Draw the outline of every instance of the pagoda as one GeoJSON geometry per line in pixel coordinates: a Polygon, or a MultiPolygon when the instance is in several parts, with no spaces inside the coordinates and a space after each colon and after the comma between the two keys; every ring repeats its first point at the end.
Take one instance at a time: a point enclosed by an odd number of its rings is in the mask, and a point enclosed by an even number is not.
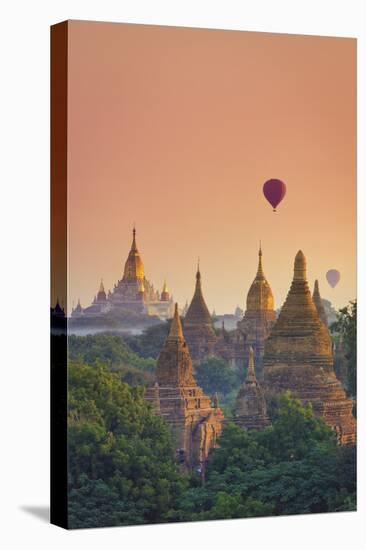
{"type": "Polygon", "coordinates": [[[306,276],[306,259],[301,249],[295,257],[293,281],[279,316],[266,342],[263,362],[264,388],[267,394],[278,394],[290,389],[293,396],[300,399],[304,403],[310,403],[316,415],[321,418],[334,429],[341,444],[355,443],[356,437],[356,423],[352,413],[352,401],[348,399],[334,371],[331,339],[327,328],[320,318],[310,292],[306,276]]]}
{"type": "Polygon", "coordinates": [[[258,266],[256,275],[247,295],[245,313],[243,317],[237,324],[238,339],[241,343],[245,353],[244,363],[249,355],[249,348],[253,347],[256,364],[261,367],[264,350],[264,344],[276,320],[276,314],[274,310],[274,297],[270,286],[264,274],[262,263],[262,250],[260,245],[258,256],[258,266]]]}
{"type": "Polygon", "coordinates": [[[200,269],[198,264],[196,276],[196,283],[194,295],[186,313],[184,319],[184,330],[191,356],[193,361],[199,361],[214,354],[217,338],[214,329],[212,318],[204,299],[202,291],[201,276],[200,269]]]}
{"type": "Polygon", "coordinates": [[[258,382],[255,374],[254,359],[254,352],[252,347],[249,348],[249,361],[247,373],[245,380],[238,393],[234,411],[234,422],[239,426],[247,430],[261,430],[268,426],[270,422],[267,412],[266,404],[264,394],[258,382]]]}
{"type": "Polygon", "coordinates": [[[106,293],[102,281],[98,292],[94,298],[92,304],[84,309],[78,307],[73,309],[71,317],[75,318],[86,317],[98,317],[102,320],[105,315],[117,313],[131,312],[144,315],[152,316],[156,316],[164,320],[172,318],[174,310],[174,303],[165,281],[161,295],[147,278],[146,279],[144,266],[136,241],[136,230],[133,226],[132,241],[130,250],[126,261],[124,265],[123,275],[121,279],[114,285],[113,290],[106,293]]]}
{"type": "Polygon", "coordinates": [[[221,410],[216,403],[211,404],[211,400],[196,383],[193,374],[192,360],[184,337],[177,304],[175,304],[175,310],[169,334],[157,360],[156,381],[153,387],[147,389],[145,397],[151,404],[156,413],[160,415],[170,426],[175,444],[177,457],[186,470],[197,468],[203,473],[210,449],[216,446],[217,437],[221,434],[222,424],[224,418],[221,410]]]}
{"type": "Polygon", "coordinates": [[[328,327],[328,322],[322,299],[320,295],[319,286],[318,280],[315,280],[313,293],[312,298],[317,310],[320,319],[322,320],[326,327],[328,327]]]}

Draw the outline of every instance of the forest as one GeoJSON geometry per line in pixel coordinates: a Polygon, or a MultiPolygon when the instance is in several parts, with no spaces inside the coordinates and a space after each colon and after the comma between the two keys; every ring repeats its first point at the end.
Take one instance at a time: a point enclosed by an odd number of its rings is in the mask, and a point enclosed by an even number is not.
{"type": "MultiPolygon", "coordinates": [[[[197,472],[183,473],[175,461],[175,452],[169,428],[161,418],[156,416],[144,399],[145,388],[153,382],[156,359],[168,330],[168,323],[148,328],[142,335],[124,339],[119,335],[101,334],[83,337],[70,336],[68,348],[69,357],[68,430],[69,460],[69,526],[73,528],[267,516],[356,510],[356,447],[351,445],[342,447],[338,445],[333,431],[313,415],[311,407],[302,405],[288,393],[276,398],[269,407],[271,426],[261,432],[245,431],[230,422],[231,407],[244,373],[235,373],[223,360],[212,358],[198,366],[195,374],[197,381],[209,395],[217,390],[227,419],[218,447],[211,452],[204,482],[197,472]]],[[[333,340],[339,343],[338,368],[343,374],[348,394],[356,398],[356,301],[348,306],[340,310],[331,328],[333,340]]]]}

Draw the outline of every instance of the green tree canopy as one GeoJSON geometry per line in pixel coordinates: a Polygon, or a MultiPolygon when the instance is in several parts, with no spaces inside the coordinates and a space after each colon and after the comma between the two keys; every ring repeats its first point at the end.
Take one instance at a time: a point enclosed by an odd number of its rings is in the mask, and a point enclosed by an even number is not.
{"type": "Polygon", "coordinates": [[[348,306],[339,310],[337,314],[337,321],[333,323],[330,327],[331,332],[339,335],[342,342],[345,348],[345,356],[347,363],[347,389],[352,396],[356,396],[357,390],[357,301],[355,300],[350,302],[348,306]]]}
{"type": "Polygon", "coordinates": [[[131,388],[120,380],[117,374],[111,373],[106,366],[97,361],[95,365],[90,366],[80,362],[70,362],[69,366],[68,421],[69,481],[69,520],[71,528],[91,527],[161,522],[166,520],[167,513],[177,507],[179,498],[185,486],[185,479],[177,470],[169,429],[161,419],[153,414],[149,406],[144,400],[142,388],[131,388]]]}

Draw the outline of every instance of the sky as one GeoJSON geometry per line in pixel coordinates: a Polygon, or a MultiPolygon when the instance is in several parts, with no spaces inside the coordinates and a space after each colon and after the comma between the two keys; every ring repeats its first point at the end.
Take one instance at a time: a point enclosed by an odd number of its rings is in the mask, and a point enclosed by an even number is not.
{"type": "Polygon", "coordinates": [[[172,294],[181,307],[193,296],[197,258],[200,257],[203,291],[209,309],[219,314],[232,313],[237,305],[244,308],[247,293],[257,269],[259,240],[262,244],[264,272],[273,291],[276,308],[281,307],[291,283],[295,253],[301,248],[307,258],[310,287],[318,277],[321,295],[340,308],[356,297],[356,39],[74,21],[69,23],[68,126],[68,170],[69,308],[80,298],[82,306],[89,306],[102,278],[107,289],[120,279],[131,243],[132,227],[136,224],[137,242],[145,267],[146,276],[160,291],[165,278],[172,294]],[[287,194],[275,213],[261,193],[264,181],[276,177],[286,182],[287,194]],[[342,278],[334,290],[326,283],[325,274],[331,267],[339,270],[342,278]]]}

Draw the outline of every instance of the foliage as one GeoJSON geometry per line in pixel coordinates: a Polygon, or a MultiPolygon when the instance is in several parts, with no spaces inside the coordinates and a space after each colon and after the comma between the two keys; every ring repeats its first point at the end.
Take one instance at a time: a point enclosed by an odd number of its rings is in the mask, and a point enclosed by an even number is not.
{"type": "Polygon", "coordinates": [[[68,354],[70,360],[78,360],[86,363],[90,365],[95,365],[98,360],[107,365],[111,371],[119,373],[122,380],[132,385],[147,385],[152,383],[153,379],[153,372],[155,368],[155,361],[152,359],[146,359],[140,357],[130,349],[121,337],[103,333],[100,334],[81,336],[70,335],[68,339],[68,354]]]}
{"type": "Polygon", "coordinates": [[[68,402],[69,406],[68,437],[69,465],[69,523],[72,528],[148,523],[165,521],[169,511],[175,508],[187,481],[177,470],[169,430],[163,421],[153,414],[143,397],[142,388],[132,388],[120,381],[119,377],[97,361],[94,366],[72,361],[69,365],[69,387],[68,402]]]}
{"type": "Polygon", "coordinates": [[[201,487],[191,487],[182,497],[180,507],[174,519],[185,520],[196,520],[304,513],[325,512],[356,509],[356,497],[355,447],[342,448],[337,445],[334,433],[320,420],[314,417],[310,407],[304,407],[288,394],[279,398],[274,411],[273,425],[262,432],[247,432],[233,424],[227,424],[220,439],[220,447],[213,451],[208,465],[205,485],[201,487]]]}
{"type": "Polygon", "coordinates": [[[357,301],[355,300],[350,302],[348,306],[339,310],[337,314],[337,321],[333,323],[330,327],[331,332],[338,335],[345,348],[345,356],[347,363],[347,389],[352,396],[356,396],[357,390],[357,301]]]}
{"type": "Polygon", "coordinates": [[[217,392],[221,394],[227,394],[235,388],[237,388],[240,383],[236,372],[231,368],[227,361],[218,358],[212,357],[195,366],[195,378],[197,382],[203,389],[206,393],[211,394],[217,392]]]}
{"type": "Polygon", "coordinates": [[[126,336],[125,340],[131,350],[132,350],[143,358],[154,358],[156,360],[162,348],[169,331],[171,321],[166,321],[168,322],[161,323],[155,326],[147,328],[141,335],[126,336]]]}

